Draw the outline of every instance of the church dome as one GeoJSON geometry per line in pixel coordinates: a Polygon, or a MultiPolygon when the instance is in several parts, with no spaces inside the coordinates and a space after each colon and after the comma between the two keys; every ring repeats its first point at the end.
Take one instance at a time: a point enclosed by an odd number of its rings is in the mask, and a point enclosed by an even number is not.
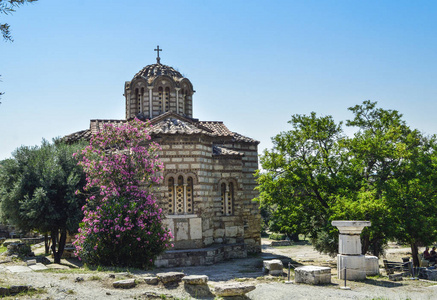
{"type": "Polygon", "coordinates": [[[153,80],[160,76],[168,76],[177,82],[184,78],[182,74],[173,68],[169,66],[158,63],[150,65],[149,65],[145,67],[137,73],[134,76],[132,81],[133,81],[138,78],[143,78],[147,80],[149,84],[153,82],[153,80]]]}
{"type": "Polygon", "coordinates": [[[126,120],[135,117],[151,119],[168,112],[172,112],[186,117],[191,118],[193,109],[192,98],[194,91],[191,82],[178,71],[171,67],[160,63],[159,51],[163,51],[158,47],[154,50],[158,52],[155,64],[148,65],[135,74],[132,80],[125,82],[126,112],[126,120]]]}

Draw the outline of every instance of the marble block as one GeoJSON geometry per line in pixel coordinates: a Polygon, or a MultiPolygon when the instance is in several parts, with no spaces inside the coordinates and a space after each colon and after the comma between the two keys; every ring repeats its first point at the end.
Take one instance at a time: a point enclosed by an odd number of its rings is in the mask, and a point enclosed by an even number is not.
{"type": "Polygon", "coordinates": [[[318,284],[327,284],[331,283],[331,268],[327,267],[313,266],[302,266],[304,267],[299,267],[295,269],[295,283],[303,283],[315,285],[318,284]]]}

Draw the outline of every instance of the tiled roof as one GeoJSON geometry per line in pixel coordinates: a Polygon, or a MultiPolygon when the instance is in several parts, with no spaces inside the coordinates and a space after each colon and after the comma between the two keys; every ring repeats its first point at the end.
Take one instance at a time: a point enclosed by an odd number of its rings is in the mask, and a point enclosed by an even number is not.
{"type": "Polygon", "coordinates": [[[186,134],[190,135],[195,134],[199,134],[214,135],[214,134],[201,128],[199,128],[193,124],[188,122],[185,122],[181,120],[173,118],[169,118],[161,121],[157,123],[152,125],[151,134],[186,134]]]}
{"type": "Polygon", "coordinates": [[[71,134],[63,137],[63,140],[67,143],[72,143],[76,142],[80,140],[85,140],[87,141],[91,139],[92,134],[90,129],[85,129],[87,130],[82,130],[71,134]]]}
{"type": "Polygon", "coordinates": [[[213,155],[226,156],[242,156],[245,154],[243,153],[229,149],[228,149],[224,147],[214,145],[213,148],[213,155]]]}
{"type": "Polygon", "coordinates": [[[179,79],[183,78],[182,74],[171,67],[166,65],[158,64],[153,64],[145,67],[137,73],[134,77],[134,79],[138,77],[142,77],[148,80],[148,83],[151,83],[155,78],[159,76],[164,75],[171,77],[172,79],[176,81],[179,79]]]}
{"type": "Polygon", "coordinates": [[[253,139],[242,135],[238,133],[234,132],[232,132],[233,136],[233,139],[238,142],[240,142],[255,143],[259,144],[259,141],[253,139]]]}
{"type": "MultiPolygon", "coordinates": [[[[234,132],[231,132],[222,122],[204,121],[199,121],[195,119],[184,118],[173,113],[167,113],[151,120],[152,127],[150,132],[152,135],[157,134],[184,134],[189,135],[198,134],[202,134],[214,137],[220,137],[229,139],[236,142],[258,143],[258,141],[234,132]]],[[[64,140],[68,142],[74,142],[81,139],[89,140],[92,135],[102,130],[105,124],[112,124],[115,126],[119,126],[126,123],[126,120],[114,120],[106,119],[104,120],[94,119],[90,121],[90,129],[84,130],[65,136],[64,140]]]]}
{"type": "Polygon", "coordinates": [[[119,126],[127,122],[126,120],[122,120],[106,119],[100,120],[102,119],[94,119],[90,121],[90,129],[92,133],[93,134],[94,134],[102,130],[105,124],[111,124],[115,126],[119,126]]]}
{"type": "Polygon", "coordinates": [[[224,122],[214,121],[202,121],[198,122],[200,125],[209,129],[213,132],[217,134],[219,136],[232,136],[232,132],[222,123],[224,122]]]}

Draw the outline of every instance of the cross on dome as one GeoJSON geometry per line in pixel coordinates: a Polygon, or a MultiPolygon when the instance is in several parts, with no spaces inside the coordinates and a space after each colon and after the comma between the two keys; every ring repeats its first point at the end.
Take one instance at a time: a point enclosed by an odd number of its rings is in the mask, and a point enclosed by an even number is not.
{"type": "Polygon", "coordinates": [[[163,50],[159,48],[159,44],[157,47],[158,48],[153,50],[156,51],[157,51],[157,64],[160,64],[160,61],[159,52],[163,50]]]}

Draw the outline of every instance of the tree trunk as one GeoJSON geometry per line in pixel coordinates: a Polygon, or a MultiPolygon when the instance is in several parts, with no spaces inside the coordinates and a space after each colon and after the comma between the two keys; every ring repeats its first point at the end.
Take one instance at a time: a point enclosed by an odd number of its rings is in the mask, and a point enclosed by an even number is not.
{"type": "Polygon", "coordinates": [[[57,227],[56,229],[52,231],[52,247],[51,245],[53,255],[54,257],[54,262],[59,264],[61,262],[61,258],[64,250],[66,241],[67,233],[66,229],[63,229],[59,230],[57,227]],[[60,236],[58,243],[58,248],[56,252],[56,243],[59,233],[60,230],[60,236]]]}
{"type": "Polygon", "coordinates": [[[364,255],[368,252],[370,244],[370,236],[367,234],[363,234],[361,240],[362,245],[361,246],[362,255],[364,255]]]}
{"type": "Polygon", "coordinates": [[[48,236],[48,233],[45,233],[44,236],[45,251],[45,255],[49,255],[50,254],[49,250],[50,252],[50,240],[48,236]]]}
{"type": "Polygon", "coordinates": [[[414,267],[419,267],[420,263],[419,262],[418,251],[418,247],[416,243],[415,242],[411,242],[410,244],[412,252],[413,263],[414,267]]]}
{"type": "Polygon", "coordinates": [[[52,229],[51,234],[51,238],[52,242],[51,245],[52,253],[54,257],[54,262],[56,263],[60,263],[60,257],[58,260],[56,248],[58,235],[58,228],[55,229],[52,229]]]}

